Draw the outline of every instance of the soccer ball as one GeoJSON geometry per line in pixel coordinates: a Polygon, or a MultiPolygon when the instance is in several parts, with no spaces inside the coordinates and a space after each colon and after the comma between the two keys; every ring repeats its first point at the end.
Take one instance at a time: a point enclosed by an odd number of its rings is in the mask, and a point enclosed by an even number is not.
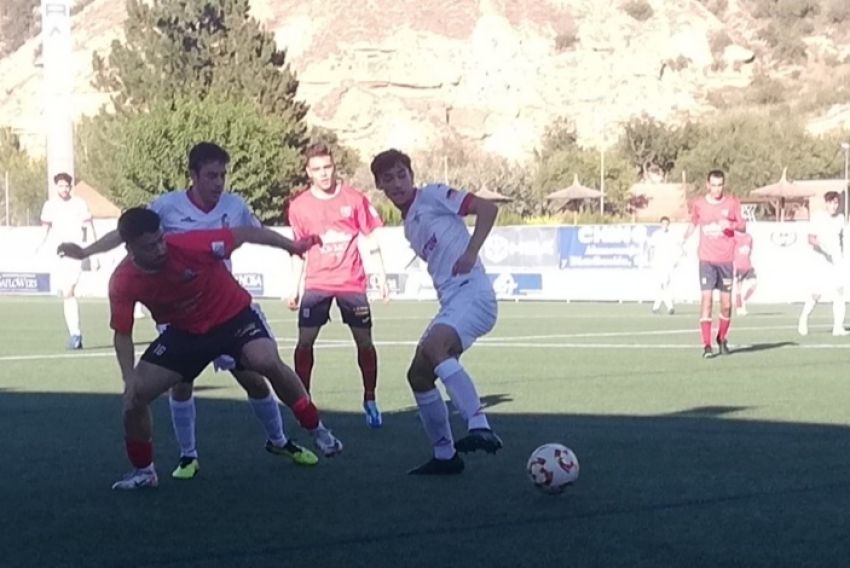
{"type": "Polygon", "coordinates": [[[553,494],[562,492],[566,486],[570,485],[578,479],[579,473],[579,463],[574,453],[564,445],[556,443],[551,443],[538,447],[531,455],[527,464],[527,473],[533,484],[543,492],[553,494]]]}

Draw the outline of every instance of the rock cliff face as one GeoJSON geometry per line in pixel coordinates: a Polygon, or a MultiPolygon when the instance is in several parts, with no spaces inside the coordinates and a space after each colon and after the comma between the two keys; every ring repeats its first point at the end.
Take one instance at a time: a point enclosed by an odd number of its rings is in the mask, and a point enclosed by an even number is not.
{"type": "MultiPolygon", "coordinates": [[[[332,129],[364,156],[388,145],[414,150],[424,148],[451,132],[500,155],[521,159],[532,152],[546,126],[559,115],[574,120],[581,142],[589,146],[612,143],[621,123],[643,112],[666,121],[712,112],[711,92],[750,84],[758,62],[754,54],[756,40],[748,26],[748,15],[730,0],[721,21],[696,0],[650,0],[651,15],[642,22],[628,13],[622,1],[566,0],[254,0],[254,14],[288,51],[288,58],[300,81],[300,97],[310,105],[309,121],[332,129]],[[732,39],[719,47],[715,39],[721,33],[732,39]]],[[[38,151],[42,137],[40,67],[36,67],[37,38],[0,62],[0,123],[16,127],[29,147],[38,151]]],[[[111,40],[120,36],[126,14],[121,0],[95,0],[74,18],[75,105],[78,113],[93,113],[109,98],[90,87],[92,51],[106,53],[111,40]]],[[[834,109],[819,121],[847,120],[847,114],[834,109]]],[[[830,49],[850,53],[850,48],[830,45],[830,49]]]]}

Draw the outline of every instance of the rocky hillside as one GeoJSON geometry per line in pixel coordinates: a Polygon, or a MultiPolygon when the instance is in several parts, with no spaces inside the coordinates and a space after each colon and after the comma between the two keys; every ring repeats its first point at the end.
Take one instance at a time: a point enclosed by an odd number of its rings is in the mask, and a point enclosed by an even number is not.
{"type": "MultiPolygon", "coordinates": [[[[623,122],[641,113],[672,121],[706,115],[726,107],[744,104],[788,104],[819,130],[850,126],[850,108],[841,97],[850,69],[850,42],[838,18],[821,17],[801,34],[804,58],[780,51],[787,43],[783,28],[768,30],[768,22],[752,9],[760,0],[441,0],[416,1],[360,0],[254,0],[254,13],[285,47],[300,81],[300,95],[310,106],[310,122],[331,128],[364,156],[388,144],[410,149],[425,148],[451,132],[502,156],[523,158],[533,151],[545,126],[560,115],[573,119],[582,143],[589,145],[611,144],[623,122]]],[[[36,37],[0,61],[0,125],[13,125],[32,150],[41,148],[39,41],[36,37]]],[[[121,34],[125,13],[122,0],[94,0],[74,16],[75,103],[78,113],[93,113],[109,99],[90,86],[92,51],[106,54],[110,42],[121,34]]]]}

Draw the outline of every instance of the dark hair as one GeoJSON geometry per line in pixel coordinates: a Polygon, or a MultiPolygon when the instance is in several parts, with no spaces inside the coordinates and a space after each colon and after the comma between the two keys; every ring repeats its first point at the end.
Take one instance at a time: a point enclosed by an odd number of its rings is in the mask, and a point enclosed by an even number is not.
{"type": "Polygon", "coordinates": [[[192,147],[188,155],[189,169],[197,174],[205,164],[216,162],[226,164],[230,163],[230,157],[226,150],[216,144],[208,142],[201,142],[192,147]]]}
{"type": "Polygon", "coordinates": [[[709,171],[707,175],[706,180],[708,181],[712,178],[719,178],[725,181],[725,174],[723,170],[717,169],[712,169],[714,170],[709,171]]]}
{"type": "Polygon", "coordinates": [[[662,216],[660,220],[663,224],[664,221],[670,222],[670,218],[666,216],[662,216]]]}
{"type": "Polygon", "coordinates": [[[158,214],[152,210],[142,207],[135,207],[126,210],[121,216],[118,221],[118,231],[124,244],[131,241],[146,233],[156,233],[160,228],[160,218],[158,214]]]}
{"type": "Polygon", "coordinates": [[[53,181],[55,184],[62,180],[66,181],[70,186],[73,182],[73,178],[69,173],[65,172],[60,172],[53,177],[53,181]]]}
{"type": "Polygon", "coordinates": [[[390,149],[377,154],[373,159],[370,166],[371,171],[376,182],[381,174],[390,169],[400,164],[412,173],[411,159],[407,154],[395,149],[390,149]]]}
{"type": "Polygon", "coordinates": [[[829,191],[824,194],[824,201],[827,202],[836,201],[836,200],[840,201],[841,197],[841,196],[838,192],[834,191],[829,191]]]}
{"type": "Polygon", "coordinates": [[[319,142],[309,145],[303,153],[306,164],[311,159],[315,157],[329,157],[333,160],[333,155],[331,150],[327,144],[319,142]]]}

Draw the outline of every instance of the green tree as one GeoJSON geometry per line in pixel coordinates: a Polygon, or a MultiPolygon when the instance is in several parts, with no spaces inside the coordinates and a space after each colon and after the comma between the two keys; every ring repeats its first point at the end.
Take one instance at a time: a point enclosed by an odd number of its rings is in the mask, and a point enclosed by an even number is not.
{"type": "Polygon", "coordinates": [[[223,145],[233,155],[232,182],[245,196],[261,218],[271,221],[281,218],[283,202],[292,186],[303,182],[303,168],[297,156],[307,143],[306,105],[295,99],[298,84],[272,34],[263,30],[249,14],[249,0],[187,0],[179,2],[164,0],[127,0],[128,17],[123,41],[114,40],[107,58],[94,55],[95,86],[111,93],[115,114],[103,110],[95,118],[83,121],[77,131],[81,176],[109,190],[122,205],[136,204],[164,189],[186,186],[185,155],[189,146],[204,139],[223,145]],[[258,136],[257,140],[243,139],[247,136],[258,136]],[[156,135],[166,136],[156,143],[156,135]]]}
{"type": "Polygon", "coordinates": [[[677,178],[684,171],[689,179],[701,181],[708,171],[715,168],[723,169],[727,173],[731,191],[739,195],[745,195],[755,188],[777,181],[784,167],[788,167],[789,177],[797,179],[839,177],[844,164],[838,157],[838,137],[816,137],[808,134],[801,122],[783,116],[781,121],[777,116],[766,113],[745,113],[722,117],[707,125],[697,143],[681,155],[677,162],[677,178]]]}
{"type": "Polygon", "coordinates": [[[625,126],[618,144],[618,149],[622,155],[628,158],[637,170],[639,177],[644,178],[649,174],[655,172],[660,173],[665,178],[674,168],[679,155],[690,148],[698,140],[700,127],[690,121],[680,126],[664,124],[648,116],[631,119],[625,126]]]}
{"type": "Polygon", "coordinates": [[[7,173],[9,182],[9,193],[10,225],[37,224],[41,208],[47,196],[46,164],[43,159],[33,159],[22,148],[18,136],[9,128],[0,128],[0,223],[5,224],[5,182],[7,173]]]}
{"type": "MultiPolygon", "coordinates": [[[[187,187],[188,181],[187,154],[192,145],[202,140],[213,140],[227,149],[231,156],[231,173],[229,179],[231,190],[241,194],[260,219],[267,222],[281,222],[284,202],[291,188],[300,183],[300,148],[281,143],[286,137],[286,126],[271,120],[248,101],[240,103],[212,98],[202,101],[187,98],[155,104],[148,113],[135,115],[121,120],[120,128],[114,130],[112,139],[95,144],[97,151],[87,159],[108,162],[110,166],[104,175],[117,202],[126,207],[147,203],[161,193],[187,187]]],[[[82,129],[82,138],[91,139],[93,135],[90,129],[97,126],[95,122],[88,122],[82,129]]],[[[84,146],[79,153],[86,155],[87,150],[84,146]]]]}
{"type": "Polygon", "coordinates": [[[145,110],[158,100],[190,96],[202,100],[212,93],[239,100],[248,99],[293,130],[293,134],[303,139],[307,129],[301,122],[307,111],[306,104],[295,99],[298,83],[285,60],[285,51],[277,49],[273,34],[263,30],[258,22],[250,17],[250,0],[186,0],[179,2],[167,0],[127,0],[128,17],[124,27],[124,41],[113,40],[107,60],[94,53],[95,86],[112,94],[116,109],[135,112],[145,110]]]}

